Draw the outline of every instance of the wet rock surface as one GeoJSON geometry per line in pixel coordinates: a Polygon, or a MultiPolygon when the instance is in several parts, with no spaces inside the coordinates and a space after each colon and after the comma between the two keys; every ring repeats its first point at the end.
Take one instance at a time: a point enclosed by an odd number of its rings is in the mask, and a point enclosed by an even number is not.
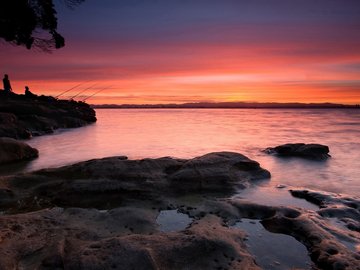
{"type": "Polygon", "coordinates": [[[356,198],[349,196],[344,195],[318,191],[297,189],[292,189],[294,190],[290,190],[291,194],[295,197],[302,198],[308,201],[317,205],[321,208],[318,212],[321,216],[331,218],[337,218],[344,223],[344,224],[348,229],[353,231],[360,232],[360,198],[356,198]]]}
{"type": "Polygon", "coordinates": [[[296,143],[292,144],[291,143],[287,144],[281,145],[275,147],[271,147],[264,150],[266,153],[271,154],[275,154],[279,156],[289,157],[293,156],[294,157],[300,157],[309,159],[320,160],[324,160],[330,157],[329,152],[329,147],[325,145],[317,144],[312,144],[296,143]]]}
{"type": "Polygon", "coordinates": [[[218,152],[209,154],[189,160],[176,159],[167,157],[155,159],[129,160],[125,157],[114,157],[88,161],[56,169],[46,169],[24,175],[5,177],[2,181],[7,188],[12,190],[14,197],[13,203],[18,209],[22,204],[25,208],[39,205],[43,207],[60,206],[65,207],[69,206],[86,207],[103,207],[107,208],[112,205],[116,205],[137,199],[156,201],[166,194],[167,196],[184,193],[232,192],[239,188],[243,188],[253,181],[270,177],[270,173],[264,169],[257,163],[238,153],[226,152],[218,152]],[[217,177],[206,177],[210,175],[216,175],[217,177]],[[32,200],[36,197],[36,202],[32,200]]]}
{"type": "Polygon", "coordinates": [[[0,178],[0,203],[3,213],[0,217],[0,269],[26,268],[37,269],[261,269],[245,245],[246,233],[239,229],[232,226],[243,219],[258,220],[267,230],[292,236],[305,246],[314,264],[313,269],[360,269],[360,236],[357,229],[359,218],[359,198],[307,190],[291,190],[291,195],[314,202],[321,207],[316,211],[293,207],[260,205],[230,196],[234,192],[246,187],[249,183],[270,175],[255,162],[237,153],[219,152],[188,160],[169,158],[134,160],[128,160],[124,157],[115,157],[84,162],[56,169],[43,170],[27,174],[0,178]],[[162,210],[176,210],[192,219],[185,229],[168,232],[161,229],[157,221],[162,210]],[[344,227],[335,226],[332,218],[346,223],[344,227]],[[219,176],[212,179],[211,175],[219,176]]]}
{"type": "Polygon", "coordinates": [[[27,269],[221,269],[259,269],[252,257],[245,249],[243,242],[244,234],[240,231],[232,230],[222,225],[220,219],[214,216],[209,216],[201,220],[187,229],[179,232],[165,233],[159,232],[150,224],[154,224],[155,212],[150,210],[145,210],[141,212],[136,208],[128,208],[128,212],[117,209],[102,213],[94,209],[87,210],[77,209],[54,209],[12,216],[4,216],[0,218],[1,241],[0,248],[1,259],[0,260],[0,269],[11,269],[23,267],[27,269]],[[138,228],[131,228],[135,224],[138,228]]]}
{"type": "Polygon", "coordinates": [[[38,157],[38,150],[31,147],[27,144],[23,142],[18,141],[14,139],[8,138],[0,137],[0,165],[2,164],[6,164],[20,161],[29,160],[33,159],[38,157]]]}
{"type": "Polygon", "coordinates": [[[62,100],[58,100],[49,96],[43,96],[27,97],[23,95],[10,94],[6,94],[1,91],[0,96],[0,137],[8,137],[16,139],[27,139],[33,136],[37,136],[50,133],[59,128],[69,128],[80,127],[92,123],[96,121],[95,112],[88,104],[81,102],[62,100]]]}

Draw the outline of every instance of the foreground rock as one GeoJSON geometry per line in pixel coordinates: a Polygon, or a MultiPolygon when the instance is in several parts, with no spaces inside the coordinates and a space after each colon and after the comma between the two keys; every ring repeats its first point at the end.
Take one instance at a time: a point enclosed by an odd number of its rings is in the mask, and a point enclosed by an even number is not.
{"type": "Polygon", "coordinates": [[[190,160],[167,158],[135,160],[128,160],[124,157],[114,157],[96,160],[92,160],[56,169],[43,170],[28,174],[3,178],[0,182],[3,188],[8,190],[9,197],[0,198],[0,208],[4,203],[8,208],[10,204],[18,209],[23,208],[34,208],[56,206],[103,207],[113,203],[118,205],[136,199],[155,201],[161,198],[164,193],[168,196],[179,193],[226,192],[228,193],[247,186],[253,181],[270,177],[270,173],[264,169],[255,161],[249,159],[241,154],[229,152],[210,153],[190,160]]]}
{"type": "MultiPolygon", "coordinates": [[[[312,211],[290,207],[274,207],[256,204],[242,200],[228,199],[204,198],[196,202],[163,197],[157,204],[159,208],[135,198],[132,204],[109,210],[70,208],[53,208],[25,214],[7,215],[0,217],[0,269],[26,268],[39,269],[259,269],[254,258],[248,251],[244,242],[246,234],[239,229],[232,228],[232,224],[244,218],[259,220],[266,229],[272,232],[290,235],[305,245],[315,265],[314,269],[360,269],[360,249],[355,247],[360,245],[360,236],[356,231],[337,228],[331,220],[323,217],[321,210],[312,211]],[[189,227],[181,231],[164,233],[159,230],[156,217],[169,201],[172,207],[190,215],[194,220],[189,227]]],[[[269,256],[271,256],[271,247],[269,247],[269,256]]]]}
{"type": "MultiPolygon", "coordinates": [[[[243,218],[259,220],[268,231],[290,235],[305,245],[316,269],[360,269],[359,198],[307,190],[291,190],[294,196],[308,200],[320,206],[319,210],[315,211],[292,207],[272,207],[232,198],[233,191],[248,186],[252,181],[271,176],[258,163],[236,153],[219,152],[188,160],[168,158],[135,160],[128,160],[124,156],[89,161],[57,169],[37,171],[33,173],[2,178],[0,182],[0,204],[5,214],[0,217],[0,269],[259,269],[254,257],[246,248],[245,241],[246,233],[231,226],[243,218]],[[172,232],[163,232],[155,220],[161,211],[175,209],[193,219],[187,228],[172,232]]],[[[272,247],[268,247],[270,257],[272,247]]]]}
{"type": "MultiPolygon", "coordinates": [[[[331,218],[338,218],[342,223],[345,226],[350,230],[360,233],[360,199],[349,196],[324,192],[298,189],[299,190],[293,189],[295,190],[290,190],[291,194],[295,197],[302,198],[308,201],[317,205],[321,208],[318,212],[321,216],[331,218]]],[[[360,252],[360,245],[359,250],[360,252]]]]}
{"type": "Polygon", "coordinates": [[[27,144],[10,138],[0,138],[0,165],[10,163],[27,160],[30,160],[38,157],[38,150],[31,147],[27,144]]]}
{"type": "Polygon", "coordinates": [[[57,169],[39,171],[29,174],[1,178],[0,204],[5,212],[14,214],[0,216],[0,269],[24,268],[47,269],[109,269],[113,268],[126,269],[212,269],[216,268],[241,269],[259,269],[253,258],[247,251],[243,242],[244,233],[224,226],[222,218],[212,215],[200,219],[184,231],[164,233],[159,230],[156,220],[159,211],[185,205],[177,200],[183,196],[194,196],[200,199],[213,193],[227,194],[245,186],[258,179],[271,177],[269,172],[261,168],[258,163],[240,154],[227,152],[209,154],[189,160],[168,158],[135,160],[128,160],[124,157],[116,157],[89,161],[57,169]],[[62,206],[35,212],[33,210],[51,206],[62,206]],[[102,211],[95,209],[88,209],[89,206],[113,210],[102,211]],[[20,211],[33,211],[27,213],[15,214],[20,211]],[[87,207],[86,209],[76,208],[78,206],[87,207]]]}
{"type": "Polygon", "coordinates": [[[326,159],[331,156],[329,154],[329,150],[328,146],[319,144],[312,144],[297,143],[293,144],[286,144],[270,148],[265,149],[265,153],[266,152],[270,154],[275,154],[279,156],[285,156],[289,157],[290,156],[306,158],[311,159],[321,160],[326,159]]]}
{"type": "Polygon", "coordinates": [[[0,269],[129,269],[225,269],[259,269],[251,255],[246,250],[243,241],[244,233],[230,229],[221,225],[221,220],[214,216],[204,218],[186,230],[180,232],[162,233],[156,230],[154,214],[149,210],[145,210],[141,213],[135,208],[124,211],[117,209],[102,213],[96,210],[85,210],[73,208],[65,210],[61,209],[54,209],[13,216],[6,216],[0,217],[0,269]],[[136,226],[139,228],[134,230],[130,226],[136,226]]]}
{"type": "Polygon", "coordinates": [[[23,95],[19,95],[13,94],[7,95],[2,91],[0,91],[0,137],[9,137],[17,139],[26,139],[31,137],[50,133],[59,128],[69,128],[80,127],[92,123],[96,121],[95,112],[88,104],[81,102],[62,100],[58,100],[52,97],[44,96],[27,97],[23,95]]]}

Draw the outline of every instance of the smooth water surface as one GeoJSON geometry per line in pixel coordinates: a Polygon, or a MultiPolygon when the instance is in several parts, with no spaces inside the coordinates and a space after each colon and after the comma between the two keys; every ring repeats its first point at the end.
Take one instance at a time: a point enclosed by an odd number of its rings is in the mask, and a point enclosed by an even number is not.
{"type": "Polygon", "coordinates": [[[177,210],[161,210],[156,220],[156,222],[159,226],[159,230],[163,232],[175,232],[180,231],[185,229],[192,223],[193,219],[188,216],[188,215],[181,213],[177,210]]]}
{"type": "Polygon", "coordinates": [[[219,109],[97,109],[98,123],[82,128],[58,131],[54,134],[35,138],[27,142],[40,151],[40,157],[36,160],[11,167],[1,168],[2,174],[33,170],[49,167],[56,167],[88,159],[119,155],[125,155],[132,159],[137,158],[171,156],[185,158],[190,158],[215,151],[232,151],[239,152],[257,161],[272,173],[271,181],[264,181],[257,184],[266,187],[274,187],[278,184],[284,184],[288,186],[303,187],[360,195],[360,110],[342,109],[219,109]],[[296,158],[281,158],[267,155],[260,151],[266,147],[298,142],[327,144],[333,157],[326,161],[320,162],[296,158]]]}
{"type": "Polygon", "coordinates": [[[305,246],[292,237],[288,235],[273,233],[270,232],[265,229],[258,220],[242,219],[241,222],[236,223],[232,228],[239,228],[246,232],[247,236],[246,244],[249,251],[255,258],[257,264],[264,269],[273,270],[298,269],[311,269],[311,261],[305,246]],[[269,253],[269,249],[271,249],[271,253],[269,253]]]}

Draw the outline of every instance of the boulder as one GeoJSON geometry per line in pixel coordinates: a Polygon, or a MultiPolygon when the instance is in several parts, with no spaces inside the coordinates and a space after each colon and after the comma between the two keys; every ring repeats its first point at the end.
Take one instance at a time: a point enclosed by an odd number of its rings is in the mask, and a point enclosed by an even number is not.
{"type": "Polygon", "coordinates": [[[0,112],[0,137],[8,137],[16,139],[27,139],[31,138],[32,135],[30,131],[26,129],[18,119],[16,115],[12,113],[4,113],[0,112]]]}
{"type": "Polygon", "coordinates": [[[279,156],[283,156],[288,157],[292,156],[297,157],[320,160],[326,159],[330,157],[329,152],[329,147],[325,145],[317,144],[312,144],[296,143],[292,144],[287,144],[281,145],[274,147],[265,149],[265,152],[271,154],[275,154],[279,156]]]}
{"type": "Polygon", "coordinates": [[[208,192],[215,192],[228,193],[246,187],[256,180],[270,178],[270,173],[266,170],[261,168],[259,164],[240,154],[229,152],[217,152],[188,160],[165,157],[154,159],[129,160],[125,157],[114,157],[91,160],[55,169],[47,169],[27,174],[8,177],[6,181],[17,196],[14,197],[14,201],[18,206],[31,207],[46,207],[55,205],[59,206],[96,207],[106,204],[123,204],[134,199],[153,200],[160,198],[165,194],[208,192]],[[32,201],[35,196],[41,203],[32,201]]]}
{"type": "Polygon", "coordinates": [[[259,163],[248,158],[242,154],[230,152],[217,152],[215,153],[210,153],[200,157],[195,158],[185,162],[179,169],[170,175],[170,179],[172,186],[178,190],[187,190],[191,189],[206,190],[211,190],[216,191],[229,189],[231,190],[235,187],[244,187],[252,181],[266,178],[270,178],[270,173],[266,170],[260,167],[259,163]]]}
{"type": "Polygon", "coordinates": [[[10,163],[19,161],[30,160],[38,157],[38,150],[31,147],[27,144],[23,142],[18,141],[14,139],[2,137],[1,139],[0,137],[0,164],[10,163]]]}

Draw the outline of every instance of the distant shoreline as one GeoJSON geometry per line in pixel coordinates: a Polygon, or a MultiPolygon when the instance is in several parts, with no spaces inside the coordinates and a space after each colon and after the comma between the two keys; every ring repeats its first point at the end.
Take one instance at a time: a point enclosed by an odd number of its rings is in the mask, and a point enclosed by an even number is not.
{"type": "Polygon", "coordinates": [[[92,108],[99,109],[360,109],[360,104],[351,105],[328,103],[245,103],[231,102],[225,103],[195,103],[173,104],[139,104],[141,105],[133,104],[120,104],[122,105],[111,104],[91,105],[92,108]]]}

